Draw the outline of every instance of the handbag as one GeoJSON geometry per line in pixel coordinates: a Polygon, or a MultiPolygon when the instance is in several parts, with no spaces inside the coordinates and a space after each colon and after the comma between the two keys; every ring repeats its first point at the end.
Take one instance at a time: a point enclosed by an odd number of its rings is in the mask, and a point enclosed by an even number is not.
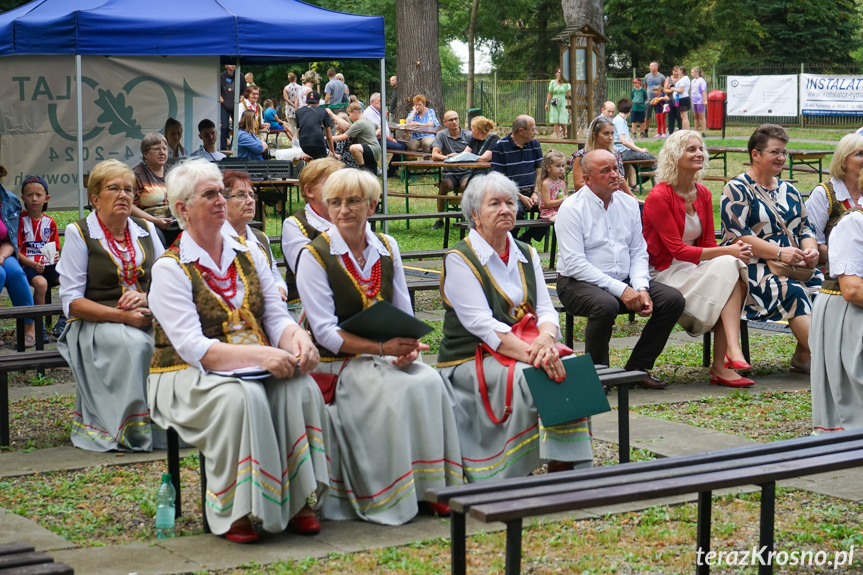
{"type": "MultiPolygon", "coordinates": [[[[491,349],[486,343],[479,343],[476,348],[475,357],[478,385],[486,412],[493,423],[499,424],[507,421],[512,412],[512,402],[514,371],[518,360],[501,354],[491,349]],[[503,415],[499,418],[495,415],[491,406],[484,374],[483,353],[488,353],[504,366],[508,366],[507,377],[507,385],[505,395],[505,406],[503,415]]],[[[536,321],[536,316],[532,311],[525,314],[517,323],[512,326],[512,333],[526,343],[532,343],[539,336],[539,330],[536,321]]],[[[561,357],[566,357],[573,353],[572,349],[560,343],[554,343],[561,357]]]]}
{"type": "Polygon", "coordinates": [[[334,402],[337,383],[342,371],[343,371],[350,358],[346,358],[342,366],[337,374],[318,372],[309,373],[315,381],[319,388],[326,404],[331,404],[334,402]]]}
{"type": "Polygon", "coordinates": [[[555,97],[551,99],[550,104],[553,106],[557,106],[558,104],[558,99],[555,97]]]}
{"type": "MultiPolygon", "coordinates": [[[[809,281],[813,277],[816,267],[795,266],[776,260],[766,260],[768,268],[772,274],[787,277],[791,279],[803,282],[809,281]]],[[[772,210],[777,219],[777,221],[788,238],[792,247],[799,248],[799,244],[794,236],[788,229],[782,216],[778,211],[774,202],[770,197],[757,187],[752,185],[747,179],[747,184],[752,191],[772,210]]]]}

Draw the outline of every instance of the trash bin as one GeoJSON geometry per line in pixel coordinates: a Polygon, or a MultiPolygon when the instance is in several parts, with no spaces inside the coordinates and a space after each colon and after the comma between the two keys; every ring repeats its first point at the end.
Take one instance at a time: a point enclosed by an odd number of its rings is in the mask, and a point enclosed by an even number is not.
{"type": "Polygon", "coordinates": [[[725,121],[725,112],[726,94],[722,91],[718,90],[714,90],[708,93],[707,128],[711,130],[723,130],[725,121]]]}
{"type": "Polygon", "coordinates": [[[472,118],[482,115],[482,108],[473,108],[468,110],[467,109],[467,114],[466,125],[467,129],[470,129],[472,118]]]}

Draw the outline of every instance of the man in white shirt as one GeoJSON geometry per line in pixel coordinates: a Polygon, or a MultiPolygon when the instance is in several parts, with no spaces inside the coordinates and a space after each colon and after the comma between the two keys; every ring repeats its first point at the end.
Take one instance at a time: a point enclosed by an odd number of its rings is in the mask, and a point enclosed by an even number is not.
{"type": "MultiPolygon", "coordinates": [[[[614,117],[613,122],[615,132],[613,146],[615,151],[621,153],[623,161],[632,160],[655,160],[656,158],[645,148],[638,147],[632,139],[627,121],[632,109],[632,101],[626,97],[617,102],[618,114],[614,117]]],[[[630,165],[626,165],[625,170],[630,189],[636,186],[634,168],[630,165]]]]}
{"type": "MultiPolygon", "coordinates": [[[[648,371],[652,369],[684,307],[686,301],[678,290],[650,280],[647,247],[643,236],[640,210],[637,200],[620,191],[620,178],[615,157],[606,150],[596,150],[585,155],[582,162],[585,186],[561,204],[555,226],[559,247],[557,292],[561,302],[571,314],[588,318],[585,336],[585,349],[597,364],[609,365],[609,343],[614,322],[619,314],[631,311],[649,319],[626,364],[626,369],[648,371]]],[[[640,384],[647,389],[663,389],[668,383],[647,374],[640,384]]]]}
{"type": "MultiPolygon", "coordinates": [[[[370,120],[378,127],[377,134],[379,141],[381,137],[381,93],[375,92],[369,97],[369,105],[364,110],[362,116],[370,120]]],[[[387,142],[386,145],[388,152],[395,151],[403,151],[407,149],[406,144],[397,140],[393,137],[389,128],[388,124],[384,124],[387,142]]],[[[397,173],[397,168],[391,166],[392,162],[403,161],[404,157],[398,154],[394,154],[387,170],[387,177],[394,177],[397,173]]]]}
{"type": "Polygon", "coordinates": [[[202,142],[201,147],[190,155],[193,157],[203,157],[211,162],[217,162],[227,157],[216,149],[216,141],[217,137],[215,124],[212,120],[204,119],[198,123],[198,135],[202,142]]]}

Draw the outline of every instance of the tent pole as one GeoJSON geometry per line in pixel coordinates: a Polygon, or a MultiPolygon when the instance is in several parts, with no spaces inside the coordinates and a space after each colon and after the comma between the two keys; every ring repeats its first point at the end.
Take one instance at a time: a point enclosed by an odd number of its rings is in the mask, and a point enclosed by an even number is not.
{"type": "Polygon", "coordinates": [[[83,181],[83,115],[82,92],[82,60],[80,54],[76,54],[76,92],[77,134],[76,139],[77,147],[78,205],[79,218],[84,218],[85,193],[85,189],[83,181]]]}
{"type": "MultiPolygon", "coordinates": [[[[381,106],[381,134],[382,154],[381,152],[382,164],[383,200],[382,210],[384,214],[388,214],[388,203],[387,198],[388,184],[387,171],[388,173],[386,139],[388,119],[387,115],[388,111],[386,104],[385,58],[381,58],[380,63],[381,106]]],[[[388,233],[388,221],[383,221],[383,229],[384,233],[388,233]]]]}
{"type": "Polygon", "coordinates": [[[240,96],[239,88],[241,84],[238,78],[242,78],[241,63],[241,59],[238,55],[236,62],[234,77],[233,81],[234,85],[234,105],[232,117],[233,132],[231,145],[232,155],[233,159],[237,157],[238,147],[239,104],[240,96]]]}

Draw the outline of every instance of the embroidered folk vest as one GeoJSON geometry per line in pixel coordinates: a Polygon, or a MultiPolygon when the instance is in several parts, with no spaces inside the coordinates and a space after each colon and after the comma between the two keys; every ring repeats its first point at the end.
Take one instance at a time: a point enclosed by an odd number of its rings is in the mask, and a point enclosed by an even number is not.
{"type": "MultiPolygon", "coordinates": [[[[513,325],[523,317],[526,303],[535,309],[537,288],[533,267],[529,264],[518,263],[524,296],[522,302],[512,302],[501,290],[494,279],[480,262],[472,248],[470,240],[459,241],[447,255],[455,253],[464,259],[479,281],[494,318],[499,321],[508,325],[513,325]]],[[[442,272],[440,289],[445,309],[443,328],[443,337],[440,344],[437,367],[443,367],[459,364],[474,358],[477,344],[482,341],[465,329],[459,320],[453,307],[444,294],[446,275],[442,272]]],[[[516,240],[515,245],[530,262],[531,258],[530,246],[516,240]]]]}
{"type": "MultiPolygon", "coordinates": [[[[90,236],[86,218],[74,222],[88,249],[88,256],[87,283],[83,297],[110,307],[116,307],[124,289],[120,282],[122,272],[119,266],[99,241],[90,236]]],[[[144,254],[137,271],[138,284],[142,292],[148,292],[151,277],[150,273],[155,257],[151,236],[146,236],[134,239],[136,248],[144,254]]],[[[143,229],[148,230],[146,220],[130,217],[130,219],[143,229]]]]}
{"type": "MultiPolygon", "coordinates": [[[[244,293],[242,307],[232,311],[227,304],[207,286],[206,282],[193,262],[186,264],[180,263],[179,248],[171,246],[161,257],[175,259],[191,281],[193,301],[200,320],[203,335],[227,343],[247,345],[270,345],[266,335],[262,328],[262,320],[264,312],[264,297],[252,258],[248,252],[237,252],[234,262],[237,269],[238,281],[243,281],[244,293]]],[[[190,366],[178,354],[158,321],[154,321],[155,347],[150,369],[151,373],[181,370],[190,366]]]]}
{"type": "MultiPolygon", "coordinates": [[[[296,277],[292,267],[295,267],[297,262],[289,262],[285,259],[286,269],[285,278],[288,290],[287,299],[288,303],[294,304],[300,302],[300,297],[296,285],[296,277]]],[[[304,210],[300,210],[289,218],[296,222],[300,231],[311,241],[317,238],[322,233],[309,224],[304,210]]]]}
{"type": "MultiPolygon", "coordinates": [[[[841,290],[838,278],[831,277],[827,274],[829,273],[827,268],[825,268],[825,277],[820,292],[835,295],[841,295],[841,290]]],[[[835,202],[835,195],[834,198],[834,203],[839,203],[843,210],[830,227],[831,231],[838,223],[844,217],[853,212],[863,212],[863,208],[858,207],[849,209],[845,209],[839,202],[835,202]]],[[[825,236],[827,233],[827,227],[825,230],[825,236]]]]}
{"type": "MultiPolygon", "coordinates": [[[[389,251],[390,256],[381,256],[381,289],[374,299],[368,298],[361,290],[359,285],[345,268],[340,257],[330,254],[330,239],[328,233],[324,232],[302,249],[310,251],[325,270],[333,295],[335,306],[335,313],[339,323],[343,322],[371,305],[376,300],[383,300],[392,303],[393,299],[393,268],[392,251],[386,238],[381,234],[377,234],[380,239],[389,251]]],[[[352,354],[345,353],[334,354],[329,350],[318,344],[315,339],[322,361],[331,361],[348,357],[352,354]]]]}

